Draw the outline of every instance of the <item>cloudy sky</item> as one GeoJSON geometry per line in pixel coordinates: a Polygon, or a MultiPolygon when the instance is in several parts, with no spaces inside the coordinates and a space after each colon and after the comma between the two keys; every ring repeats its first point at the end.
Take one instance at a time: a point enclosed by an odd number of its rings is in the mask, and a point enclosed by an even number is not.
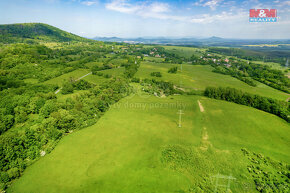
{"type": "Polygon", "coordinates": [[[76,34],[86,37],[93,37],[97,36],[108,37],[114,36],[121,37],[182,37],[204,37],[217,36],[225,38],[249,38],[290,39],[290,1],[286,0],[238,0],[236,1],[226,0],[123,0],[0,0],[0,24],[35,22],[46,23],[76,34]],[[256,9],[277,9],[278,17],[278,22],[274,23],[249,23],[249,9],[256,9]]]}

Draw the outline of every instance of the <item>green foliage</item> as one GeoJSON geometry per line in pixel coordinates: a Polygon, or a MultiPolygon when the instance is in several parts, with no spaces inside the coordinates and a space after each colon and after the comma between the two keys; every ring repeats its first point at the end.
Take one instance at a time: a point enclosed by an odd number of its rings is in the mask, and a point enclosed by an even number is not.
{"type": "Polygon", "coordinates": [[[34,41],[36,40],[40,41],[38,40],[57,42],[79,41],[84,41],[88,42],[92,41],[67,32],[61,30],[57,28],[46,24],[38,23],[25,23],[21,24],[18,24],[0,25],[0,42],[8,43],[19,42],[23,42],[31,44],[36,42],[34,41]]]}
{"type": "Polygon", "coordinates": [[[168,72],[169,73],[177,73],[178,68],[177,67],[173,67],[169,69],[168,72]]]}
{"type": "Polygon", "coordinates": [[[76,81],[71,78],[63,84],[62,91],[61,89],[62,94],[68,94],[73,93],[74,90],[86,90],[92,87],[92,85],[88,82],[84,80],[78,80],[76,81]]]}
{"type": "Polygon", "coordinates": [[[218,73],[231,75],[232,76],[252,86],[256,86],[256,84],[251,80],[248,78],[250,77],[253,79],[263,83],[267,85],[282,91],[289,93],[289,88],[290,84],[289,79],[285,76],[283,72],[279,70],[271,69],[268,66],[255,64],[251,63],[248,64],[244,62],[233,62],[229,68],[224,65],[219,66],[215,64],[211,64],[211,65],[216,68],[212,71],[218,73]]]}
{"type": "Polygon", "coordinates": [[[170,82],[162,81],[158,81],[154,79],[145,79],[141,81],[142,89],[142,90],[151,94],[153,94],[157,96],[161,96],[165,95],[166,96],[171,95],[175,93],[178,93],[178,91],[174,89],[174,87],[172,83],[170,82]]]}
{"type": "Polygon", "coordinates": [[[98,119],[111,105],[130,93],[130,89],[127,80],[118,78],[109,80],[109,82],[93,88],[91,84],[83,80],[72,82],[73,88],[80,90],[87,90],[88,92],[73,99],[70,98],[64,102],[56,101],[55,94],[49,93],[50,87],[40,89],[32,87],[23,89],[23,93],[18,89],[11,89],[2,91],[5,95],[1,95],[0,110],[1,123],[0,128],[1,133],[6,132],[5,135],[0,135],[0,183],[5,187],[8,182],[20,176],[28,164],[37,159],[40,155],[41,149],[47,152],[51,151],[51,149],[63,135],[64,133],[68,133],[78,128],[86,127],[95,123],[98,119]],[[6,131],[14,126],[16,128],[14,132],[6,131]],[[15,92],[20,92],[17,96],[15,92]],[[17,124],[18,123],[23,123],[23,125],[17,124]],[[46,91],[43,93],[40,91],[46,91]],[[33,114],[33,117],[29,117],[33,114]]]}
{"type": "Polygon", "coordinates": [[[211,87],[207,87],[205,90],[204,95],[208,97],[217,99],[224,100],[256,108],[276,115],[284,119],[288,122],[290,122],[290,120],[288,116],[289,114],[289,104],[286,102],[276,100],[269,98],[242,92],[242,91],[232,88],[223,88],[221,87],[217,88],[211,87]]]}
{"type": "Polygon", "coordinates": [[[162,77],[162,74],[159,72],[153,72],[149,74],[152,76],[158,77],[162,77]]]}
{"type": "Polygon", "coordinates": [[[125,77],[129,78],[133,78],[136,72],[137,72],[140,65],[140,61],[138,60],[133,59],[135,58],[129,57],[128,58],[128,62],[125,66],[125,71],[124,73],[125,77]]]}
{"type": "Polygon", "coordinates": [[[136,83],[140,83],[140,78],[134,77],[131,79],[131,81],[136,83]]]}
{"type": "Polygon", "coordinates": [[[288,192],[290,188],[290,180],[289,182],[290,176],[290,166],[287,164],[280,161],[273,160],[273,159],[269,157],[265,157],[264,155],[251,152],[244,148],[243,147],[242,151],[244,155],[248,158],[249,162],[249,163],[247,167],[248,172],[250,173],[256,186],[256,190],[260,192],[288,192]]]}
{"type": "Polygon", "coordinates": [[[113,68],[108,65],[104,65],[100,67],[101,66],[96,65],[91,68],[93,76],[94,75],[95,75],[99,72],[97,71],[107,70],[105,69],[109,69],[113,68]]]}
{"type": "Polygon", "coordinates": [[[44,105],[40,110],[39,114],[44,117],[47,118],[48,118],[50,114],[58,109],[56,102],[56,100],[47,100],[44,105]]]}
{"type": "Polygon", "coordinates": [[[280,65],[284,65],[286,61],[284,59],[288,57],[289,55],[289,51],[281,50],[282,51],[275,50],[277,51],[265,50],[252,50],[248,49],[232,48],[224,48],[212,47],[207,50],[211,53],[216,53],[231,56],[235,56],[239,58],[248,60],[253,61],[257,61],[257,60],[261,61],[272,62],[276,62],[282,64],[280,65]]]}

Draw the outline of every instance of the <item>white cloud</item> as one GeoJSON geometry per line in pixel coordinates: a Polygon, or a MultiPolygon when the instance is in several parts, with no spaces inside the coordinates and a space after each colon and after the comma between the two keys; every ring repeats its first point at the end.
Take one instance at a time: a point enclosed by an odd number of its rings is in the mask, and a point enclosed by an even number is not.
{"type": "Polygon", "coordinates": [[[190,20],[191,23],[202,23],[207,24],[222,21],[231,22],[236,21],[234,22],[245,20],[243,19],[248,17],[248,13],[241,11],[239,11],[239,14],[234,14],[230,12],[223,12],[219,14],[212,15],[208,14],[205,14],[193,17],[190,20]]]}
{"type": "MultiPolygon", "coordinates": [[[[180,16],[171,14],[170,6],[168,4],[155,2],[150,4],[143,3],[141,4],[132,4],[125,0],[114,0],[106,5],[106,8],[110,10],[117,11],[123,13],[130,14],[134,14],[140,16],[144,18],[154,18],[166,20],[168,19],[176,21],[187,22],[192,23],[196,23],[200,24],[203,23],[207,24],[222,21],[232,21],[246,18],[248,17],[248,13],[242,10],[237,11],[237,9],[233,11],[227,12],[223,12],[219,14],[204,14],[192,16],[180,16]]],[[[213,1],[208,1],[200,0],[199,3],[204,3],[204,6],[212,6],[211,9],[215,9],[214,8],[218,3],[208,3],[213,1]]],[[[244,20],[247,21],[247,19],[244,20]]]]}
{"type": "Polygon", "coordinates": [[[150,5],[148,7],[149,10],[156,13],[161,13],[170,11],[169,6],[169,5],[165,3],[161,3],[155,2],[150,5]]]}
{"type": "Polygon", "coordinates": [[[202,0],[197,1],[199,2],[194,3],[195,6],[210,7],[211,10],[215,10],[221,3],[223,0],[206,0],[208,1],[202,0]]]}
{"type": "Polygon", "coordinates": [[[290,6],[290,1],[286,1],[281,3],[284,7],[284,5],[290,6]]]}
{"type": "Polygon", "coordinates": [[[98,1],[94,0],[95,1],[81,1],[81,4],[85,5],[90,6],[98,4],[98,1]]]}
{"type": "Polygon", "coordinates": [[[129,3],[125,0],[113,0],[112,2],[105,5],[106,8],[110,10],[117,11],[123,13],[135,13],[140,10],[142,10],[142,5],[134,5],[129,3]]]}
{"type": "Polygon", "coordinates": [[[176,20],[180,21],[185,19],[186,18],[182,16],[178,16],[170,14],[171,10],[169,4],[165,3],[156,2],[150,3],[145,2],[141,3],[133,4],[126,0],[114,0],[111,2],[106,4],[105,7],[109,10],[111,10],[123,13],[129,14],[133,14],[146,18],[168,19],[176,20]]]}

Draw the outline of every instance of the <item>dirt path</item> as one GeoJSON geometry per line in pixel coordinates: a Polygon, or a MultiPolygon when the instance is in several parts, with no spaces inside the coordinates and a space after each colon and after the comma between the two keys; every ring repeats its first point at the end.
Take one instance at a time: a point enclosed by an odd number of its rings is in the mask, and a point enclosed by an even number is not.
{"type": "Polygon", "coordinates": [[[203,129],[201,142],[200,149],[204,151],[207,151],[209,147],[212,147],[212,145],[208,139],[209,139],[209,137],[205,126],[203,129]]]}
{"type": "Polygon", "coordinates": [[[198,99],[199,109],[200,107],[200,112],[204,112],[204,108],[199,100],[198,99]]]}
{"type": "Polygon", "coordinates": [[[77,81],[93,73],[91,72],[87,74],[75,80],[77,81]]]}
{"type": "Polygon", "coordinates": [[[61,91],[62,87],[60,88],[59,89],[55,91],[55,95],[56,94],[61,91]]]}

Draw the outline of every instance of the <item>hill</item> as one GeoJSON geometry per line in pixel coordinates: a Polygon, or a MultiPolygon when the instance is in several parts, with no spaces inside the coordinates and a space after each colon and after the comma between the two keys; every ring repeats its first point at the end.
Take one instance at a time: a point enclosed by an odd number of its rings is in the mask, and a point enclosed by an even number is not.
{"type": "Polygon", "coordinates": [[[59,42],[80,41],[92,41],[62,30],[47,24],[37,23],[22,23],[20,24],[14,24],[0,25],[0,42],[5,43],[24,42],[29,43],[34,41],[35,40],[40,40],[48,42],[59,42]]]}
{"type": "MultiPolygon", "coordinates": [[[[144,97],[135,96],[126,98],[114,105],[95,125],[67,136],[63,139],[52,153],[44,157],[27,169],[23,176],[13,184],[7,192],[127,192],[204,192],[214,192],[215,187],[213,177],[218,173],[236,178],[230,183],[232,192],[256,192],[254,181],[256,177],[248,171],[248,167],[257,166],[256,172],[264,171],[256,178],[262,178],[264,174],[272,172],[278,177],[277,169],[265,164],[255,165],[244,155],[241,149],[245,148],[252,152],[261,153],[266,156],[276,159],[288,162],[289,138],[287,134],[289,125],[284,121],[267,113],[251,108],[227,102],[209,99],[197,96],[175,96],[164,98],[149,96],[144,101],[144,97]],[[183,108],[182,127],[178,127],[178,118],[177,111],[183,108]]],[[[223,192],[223,187],[217,192],[223,192]]],[[[221,180],[221,184],[226,182],[221,180]]]]}
{"type": "MultiPolygon", "coordinates": [[[[2,38],[9,44],[0,44],[0,87],[0,185],[0,192],[119,192],[225,192],[225,187],[216,187],[217,182],[215,178],[221,175],[233,178],[227,192],[287,192],[289,188],[289,125],[287,116],[289,112],[289,104],[284,101],[289,98],[289,94],[275,88],[276,85],[288,86],[283,82],[286,72],[258,66],[239,58],[227,56],[228,52],[222,53],[210,53],[208,48],[127,44],[114,44],[84,39],[51,26],[43,24],[17,24],[2,26],[2,38]],[[218,92],[208,94],[208,86],[213,91],[212,87],[219,88],[218,92]],[[179,119],[178,112],[183,113],[179,119]],[[240,93],[250,93],[245,96],[240,93]],[[235,92],[229,88],[239,90],[235,92]],[[273,84],[263,81],[268,80],[273,84]],[[226,100],[236,103],[221,101],[226,100]]],[[[219,184],[229,183],[220,179],[219,184]]]]}

